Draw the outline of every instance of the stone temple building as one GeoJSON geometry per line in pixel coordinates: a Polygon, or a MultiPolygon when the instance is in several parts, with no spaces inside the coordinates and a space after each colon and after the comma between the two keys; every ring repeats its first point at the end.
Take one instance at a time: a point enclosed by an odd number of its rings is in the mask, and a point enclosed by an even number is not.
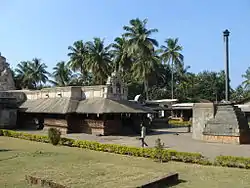
{"type": "Polygon", "coordinates": [[[14,82],[7,63],[6,64],[5,58],[1,57],[0,66],[1,71],[0,92],[0,104],[1,108],[0,113],[0,128],[33,127],[37,125],[41,128],[57,127],[64,133],[80,133],[82,132],[92,134],[110,135],[111,134],[120,134],[126,127],[135,132],[139,132],[140,128],[139,126],[141,121],[145,119],[148,113],[156,113],[150,109],[127,100],[127,96],[128,90],[126,84],[123,83],[118,73],[113,73],[108,79],[106,85],[86,86],[76,86],[62,87],[46,88],[39,90],[14,90],[14,82]]]}
{"type": "Polygon", "coordinates": [[[228,102],[229,103],[221,103],[217,104],[209,103],[196,103],[193,108],[193,116],[192,135],[193,139],[201,140],[209,142],[225,143],[236,144],[250,144],[250,128],[247,121],[246,117],[240,108],[235,105],[228,102]]]}

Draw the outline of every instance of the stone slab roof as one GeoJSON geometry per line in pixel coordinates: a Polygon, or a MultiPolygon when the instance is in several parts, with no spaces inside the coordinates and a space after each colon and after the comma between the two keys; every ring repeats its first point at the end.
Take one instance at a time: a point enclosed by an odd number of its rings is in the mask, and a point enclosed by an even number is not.
{"type": "Polygon", "coordinates": [[[27,100],[19,106],[20,110],[21,111],[29,113],[48,113],[61,114],[74,113],[89,114],[93,113],[93,114],[116,113],[156,113],[152,109],[126,100],[113,100],[105,98],[95,98],[78,101],[79,100],[73,100],[69,98],[47,98],[44,99],[27,100]]]}
{"type": "Polygon", "coordinates": [[[49,98],[45,99],[27,100],[19,106],[20,110],[25,112],[32,113],[49,113],[62,114],[71,113],[75,112],[76,109],[79,101],[77,100],[73,100],[69,98],[49,98]]]}
{"type": "Polygon", "coordinates": [[[122,100],[113,100],[105,98],[91,98],[93,99],[88,99],[80,101],[76,110],[77,113],[88,114],[94,113],[95,114],[114,113],[156,113],[151,108],[145,107],[139,104],[131,102],[132,101],[122,100]]]}

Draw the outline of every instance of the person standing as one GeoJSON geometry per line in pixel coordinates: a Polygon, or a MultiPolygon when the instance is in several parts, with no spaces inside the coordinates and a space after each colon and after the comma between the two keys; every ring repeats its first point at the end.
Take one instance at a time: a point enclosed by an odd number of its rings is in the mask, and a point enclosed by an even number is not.
{"type": "Polygon", "coordinates": [[[146,142],[145,143],[146,131],[146,126],[145,128],[143,121],[141,124],[141,144],[143,148],[145,146],[143,145],[148,146],[146,142]]]}

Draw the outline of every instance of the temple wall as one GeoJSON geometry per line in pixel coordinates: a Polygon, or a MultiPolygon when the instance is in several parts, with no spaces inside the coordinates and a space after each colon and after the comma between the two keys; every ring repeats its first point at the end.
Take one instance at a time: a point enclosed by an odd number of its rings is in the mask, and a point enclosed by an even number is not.
{"type": "Polygon", "coordinates": [[[17,114],[17,109],[0,109],[0,128],[10,129],[12,128],[16,128],[17,114]]]}
{"type": "Polygon", "coordinates": [[[122,128],[122,124],[121,120],[117,120],[119,119],[115,120],[106,120],[104,126],[104,135],[119,134],[121,132],[122,128]]]}
{"type": "Polygon", "coordinates": [[[118,120],[102,120],[86,119],[82,116],[69,116],[68,119],[68,127],[69,133],[84,133],[97,135],[101,134],[102,135],[119,134],[121,130],[122,125],[121,120],[117,119],[118,120]]]}
{"type": "Polygon", "coordinates": [[[53,88],[46,88],[39,90],[20,90],[20,92],[24,92],[27,98],[27,99],[34,100],[44,98],[60,98],[62,97],[67,98],[71,98],[76,100],[80,100],[82,98],[81,87],[57,87],[53,88]]]}
{"type": "Polygon", "coordinates": [[[62,134],[67,134],[68,130],[68,125],[67,120],[63,119],[46,118],[45,118],[44,121],[44,130],[46,130],[53,127],[54,128],[56,128],[60,130],[62,134]]]}
{"type": "Polygon", "coordinates": [[[206,121],[214,117],[214,104],[212,103],[195,103],[193,107],[193,111],[192,128],[192,138],[195,139],[199,140],[203,140],[203,132],[205,127],[206,121]]]}

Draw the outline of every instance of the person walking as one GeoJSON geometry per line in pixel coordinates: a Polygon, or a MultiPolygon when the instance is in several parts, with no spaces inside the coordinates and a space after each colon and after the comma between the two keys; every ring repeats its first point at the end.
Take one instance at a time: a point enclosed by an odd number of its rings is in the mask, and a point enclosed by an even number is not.
{"type": "Polygon", "coordinates": [[[145,128],[143,121],[141,124],[141,136],[140,140],[141,138],[141,143],[142,147],[147,146],[148,146],[146,142],[145,143],[146,131],[146,126],[145,128]]]}

